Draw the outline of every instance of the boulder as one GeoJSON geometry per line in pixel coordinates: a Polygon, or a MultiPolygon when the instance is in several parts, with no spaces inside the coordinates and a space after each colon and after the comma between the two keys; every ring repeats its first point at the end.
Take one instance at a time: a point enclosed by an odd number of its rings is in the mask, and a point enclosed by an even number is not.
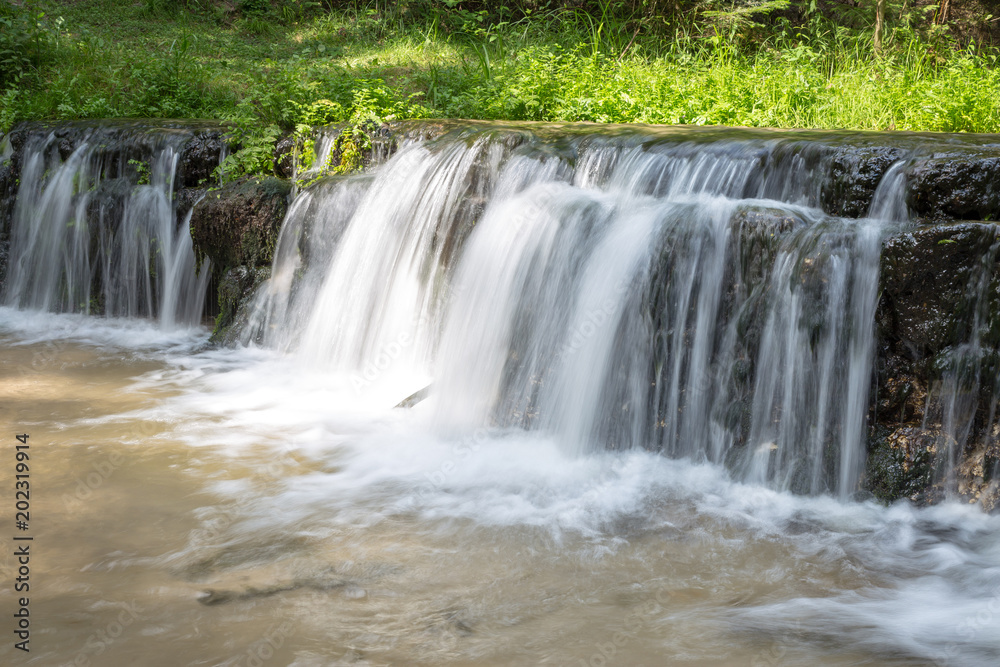
{"type": "Polygon", "coordinates": [[[250,267],[270,265],[278,234],[287,208],[292,185],[287,181],[275,178],[243,178],[216,190],[210,190],[193,209],[190,225],[195,252],[199,260],[209,257],[218,275],[232,267],[243,265],[250,267]]]}

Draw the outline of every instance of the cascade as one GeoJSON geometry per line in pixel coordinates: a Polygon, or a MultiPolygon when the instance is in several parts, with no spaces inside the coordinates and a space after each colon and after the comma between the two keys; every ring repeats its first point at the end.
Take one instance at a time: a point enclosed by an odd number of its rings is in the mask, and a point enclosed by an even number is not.
{"type": "Polygon", "coordinates": [[[175,196],[179,156],[184,143],[191,139],[191,132],[166,128],[81,126],[75,128],[73,142],[48,129],[30,132],[23,150],[20,180],[10,233],[9,264],[2,302],[13,307],[59,312],[78,312],[116,317],[154,317],[165,327],[196,324],[201,320],[210,270],[196,271],[187,214],[179,216],[175,196]]]}
{"type": "Polygon", "coordinates": [[[853,494],[863,469],[882,226],[906,216],[901,170],[891,168],[872,201],[870,215],[854,221],[824,214],[820,208],[823,156],[807,142],[754,138],[647,142],[633,137],[572,136],[551,140],[518,130],[479,130],[474,127],[431,141],[411,141],[369,175],[323,182],[301,195],[290,211],[278,242],[272,280],[263,288],[244,338],[296,353],[303,362],[351,374],[359,391],[389,375],[409,387],[400,398],[433,377],[430,420],[439,431],[458,434],[483,426],[542,430],[553,434],[571,451],[642,448],[725,464],[741,479],[807,493],[853,494]]]}
{"type": "MultiPolygon", "coordinates": [[[[551,435],[569,453],[642,449],[726,466],[737,480],[812,495],[854,496],[865,476],[873,413],[882,418],[885,391],[876,358],[884,244],[917,229],[915,217],[936,203],[915,199],[908,178],[924,178],[934,153],[917,140],[879,152],[836,136],[720,130],[614,128],[598,133],[581,127],[468,124],[410,133],[376,147],[375,164],[363,174],[321,178],[296,195],[276,240],[270,277],[259,289],[239,337],[347,379],[358,396],[370,393],[391,404],[430,397],[420,411],[432,431],[457,438],[481,428],[516,429],[551,435]]],[[[199,181],[184,173],[182,157],[197,127],[83,124],[64,129],[30,128],[19,154],[19,185],[11,217],[2,302],[19,309],[155,318],[165,328],[201,322],[210,271],[207,261],[198,269],[189,228],[193,203],[227,148],[221,145],[199,181]]],[[[933,354],[934,376],[918,412],[942,459],[932,476],[956,491],[955,475],[969,449],[997,439],[996,329],[991,311],[998,251],[994,233],[961,286],[963,321],[922,352],[909,340],[890,341],[890,393],[910,381],[904,357],[933,354]]],[[[326,164],[339,134],[328,129],[318,134],[316,165],[326,164]]],[[[977,460],[986,484],[996,457],[984,449],[977,460]]],[[[16,153],[8,136],[1,147],[4,164],[16,153]]]]}

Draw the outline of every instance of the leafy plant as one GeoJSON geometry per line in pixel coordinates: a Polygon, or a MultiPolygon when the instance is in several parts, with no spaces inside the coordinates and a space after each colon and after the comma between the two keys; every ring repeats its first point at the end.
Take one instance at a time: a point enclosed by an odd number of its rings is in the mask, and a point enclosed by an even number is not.
{"type": "Polygon", "coordinates": [[[231,181],[245,175],[256,174],[273,174],[274,168],[274,146],[281,133],[280,129],[274,125],[270,125],[262,129],[256,128],[248,124],[236,124],[233,129],[232,138],[236,140],[240,146],[239,150],[228,156],[215,171],[213,176],[220,181],[231,181]]]}
{"type": "Polygon", "coordinates": [[[151,174],[149,165],[143,161],[135,159],[129,159],[127,164],[135,168],[137,176],[137,185],[146,185],[150,184],[150,180],[151,174]]]}
{"type": "Polygon", "coordinates": [[[19,6],[3,0],[0,4],[0,91],[17,84],[27,77],[33,75],[39,66],[54,61],[58,54],[60,19],[49,20],[44,11],[39,10],[34,2],[26,2],[19,6]]]}

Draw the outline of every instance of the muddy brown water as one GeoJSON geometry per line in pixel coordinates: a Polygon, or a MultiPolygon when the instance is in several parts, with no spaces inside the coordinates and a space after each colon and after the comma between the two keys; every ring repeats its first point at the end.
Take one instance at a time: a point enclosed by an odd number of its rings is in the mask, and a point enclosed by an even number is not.
{"type": "MultiPolygon", "coordinates": [[[[264,353],[212,350],[201,331],[171,335],[71,316],[44,316],[45,323],[7,325],[0,340],[0,387],[8,453],[16,431],[29,433],[31,460],[30,654],[14,649],[12,614],[16,607],[11,495],[7,499],[0,606],[7,627],[0,655],[10,665],[523,665],[902,665],[981,664],[997,651],[997,624],[976,621],[997,608],[987,583],[998,581],[998,521],[955,507],[926,512],[803,498],[730,482],[720,469],[648,455],[569,457],[535,434],[492,432],[465,444],[446,443],[422,430],[420,412],[337,405],[338,387],[294,391],[296,371],[264,353]],[[958,649],[947,640],[969,637],[958,649]]],[[[0,467],[3,488],[12,489],[13,457],[0,467]]]]}

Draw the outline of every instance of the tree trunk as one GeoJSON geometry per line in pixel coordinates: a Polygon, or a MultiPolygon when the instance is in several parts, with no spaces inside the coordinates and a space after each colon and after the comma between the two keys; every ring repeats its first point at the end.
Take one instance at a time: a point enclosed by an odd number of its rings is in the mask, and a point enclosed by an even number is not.
{"type": "Polygon", "coordinates": [[[877,0],[876,17],[874,37],[874,50],[876,55],[881,55],[881,43],[884,24],[885,8],[885,0],[877,0]]]}

